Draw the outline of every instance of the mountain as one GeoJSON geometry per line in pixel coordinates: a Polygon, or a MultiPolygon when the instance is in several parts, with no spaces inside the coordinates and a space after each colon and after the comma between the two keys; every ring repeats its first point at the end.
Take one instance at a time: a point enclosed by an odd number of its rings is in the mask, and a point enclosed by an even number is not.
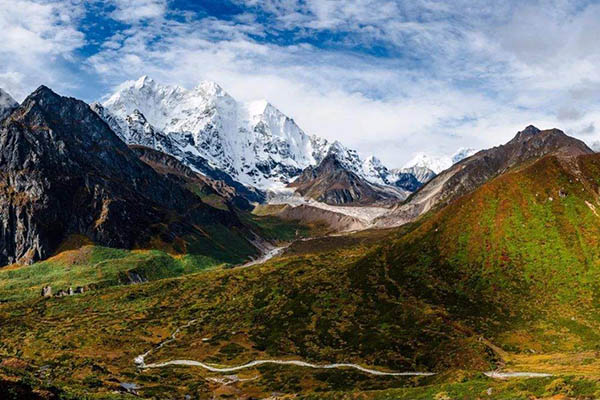
{"type": "Polygon", "coordinates": [[[344,162],[339,160],[337,153],[331,152],[318,166],[306,168],[298,178],[288,185],[301,195],[331,205],[358,204],[371,204],[404,198],[408,195],[406,191],[372,183],[366,180],[354,172],[348,169],[344,162]]]}
{"type": "Polygon", "coordinates": [[[125,82],[102,106],[104,111],[101,115],[126,143],[149,145],[179,158],[188,157],[203,157],[214,167],[228,174],[234,179],[245,185],[265,189],[282,186],[308,166],[320,161],[329,145],[326,141],[306,134],[290,119],[266,101],[242,103],[235,100],[219,86],[212,82],[202,82],[192,90],[159,84],[145,76],[136,81],[125,82]]]}
{"type": "Polygon", "coordinates": [[[370,182],[382,185],[390,186],[401,189],[404,191],[413,192],[429,180],[436,175],[430,170],[423,167],[415,167],[389,170],[380,160],[373,156],[369,156],[362,164],[362,173],[358,173],[363,176],[370,182]]]}
{"type": "Polygon", "coordinates": [[[425,168],[430,170],[437,174],[449,168],[461,160],[470,156],[476,152],[476,150],[471,148],[461,148],[452,155],[450,156],[435,156],[424,153],[417,153],[403,168],[408,169],[416,167],[425,168]]]}
{"type": "MultiPolygon", "coordinates": [[[[531,356],[529,367],[539,366],[539,353],[586,351],[594,348],[596,339],[587,334],[598,328],[596,296],[598,292],[596,263],[600,256],[600,249],[597,245],[600,234],[599,190],[600,156],[591,153],[584,144],[556,130],[539,131],[528,127],[508,143],[476,159],[494,163],[504,159],[502,166],[495,164],[499,173],[470,192],[411,224],[355,265],[352,274],[361,288],[382,287],[382,292],[374,291],[362,301],[390,312],[395,320],[403,320],[413,313],[426,312],[429,316],[422,331],[432,332],[437,323],[434,315],[445,321],[448,331],[429,343],[436,343],[437,349],[449,346],[456,349],[454,360],[474,362],[488,351],[500,366],[511,361],[510,367],[519,370],[519,363],[531,356]],[[477,350],[463,341],[470,340],[486,343],[485,339],[494,344],[477,350]]],[[[445,353],[431,354],[425,358],[444,363],[445,353]]],[[[381,331],[371,340],[392,340],[381,331]]],[[[468,159],[459,164],[463,170],[470,169],[468,159]]],[[[532,370],[553,371],[550,360],[546,368],[532,370]]],[[[574,357],[572,365],[579,365],[574,357]]],[[[417,342],[419,333],[412,338],[417,342]]]]}
{"type": "Polygon", "coordinates": [[[145,76],[138,80],[126,82],[102,104],[96,103],[91,106],[126,143],[146,146],[174,156],[193,169],[214,179],[226,179],[228,185],[233,186],[242,194],[244,186],[252,192],[247,194],[250,201],[257,202],[264,201],[264,191],[281,189],[304,171],[307,167],[316,166],[330,153],[334,153],[341,165],[371,183],[396,187],[413,192],[418,184],[409,177],[392,173],[376,157],[370,157],[363,161],[355,150],[349,149],[337,141],[331,142],[319,137],[307,135],[295,122],[265,100],[246,103],[238,102],[214,82],[201,82],[196,88],[189,90],[176,86],[162,85],[145,76]]]}
{"type": "Polygon", "coordinates": [[[6,118],[14,109],[18,107],[18,104],[10,95],[0,88],[0,121],[6,118]]]}
{"type": "Polygon", "coordinates": [[[408,200],[378,222],[384,225],[397,225],[409,222],[433,208],[446,204],[475,189],[492,178],[497,176],[516,166],[542,157],[548,154],[555,154],[563,156],[575,156],[594,152],[581,141],[568,136],[558,129],[552,129],[541,131],[533,126],[529,126],[522,131],[518,132],[514,138],[506,144],[486,150],[481,151],[472,156],[465,159],[439,174],[411,196],[408,200]]]}
{"type": "MultiPolygon", "coordinates": [[[[401,176],[404,174],[412,175],[415,179],[420,184],[419,187],[426,183],[435,177],[436,173],[432,170],[426,167],[420,166],[411,166],[413,167],[408,167],[397,169],[391,170],[391,173],[395,175],[401,176]]],[[[410,191],[415,191],[414,189],[410,191]]]]}
{"type": "MultiPolygon", "coordinates": [[[[2,124],[0,130],[0,163],[3,177],[0,189],[0,265],[12,263],[28,263],[48,257],[71,235],[82,235],[101,245],[123,248],[143,247],[151,242],[170,244],[177,242],[180,249],[204,246],[220,246],[208,232],[227,231],[233,236],[243,235],[244,227],[234,212],[212,207],[202,202],[199,197],[162,174],[158,174],[121,141],[87,104],[75,99],[62,97],[43,86],[29,96],[2,124]]],[[[254,254],[258,251],[248,241],[245,254],[254,254]]]]}

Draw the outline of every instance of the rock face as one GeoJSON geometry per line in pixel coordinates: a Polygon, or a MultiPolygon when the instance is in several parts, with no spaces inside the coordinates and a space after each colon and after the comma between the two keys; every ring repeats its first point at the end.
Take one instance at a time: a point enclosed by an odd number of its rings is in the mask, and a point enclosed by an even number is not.
{"type": "Polygon", "coordinates": [[[222,180],[216,180],[196,172],[174,157],[148,147],[136,145],[128,146],[139,156],[141,160],[150,166],[157,172],[166,176],[201,196],[214,196],[219,198],[224,203],[244,210],[248,210],[252,208],[247,199],[247,192],[239,193],[235,187],[230,186],[222,180]]]}
{"type": "Polygon", "coordinates": [[[301,195],[324,203],[333,205],[354,204],[370,204],[396,200],[406,197],[406,193],[384,186],[377,185],[367,181],[345,167],[335,154],[331,153],[316,167],[309,167],[293,182],[288,185],[301,195]]]}
{"type": "Polygon", "coordinates": [[[384,226],[400,225],[411,221],[435,207],[442,206],[465,194],[474,190],[493,178],[520,164],[537,159],[549,154],[553,154],[563,157],[571,157],[594,152],[581,141],[568,136],[558,129],[540,130],[533,126],[529,126],[522,131],[518,132],[514,138],[506,144],[489,149],[481,151],[459,162],[435,177],[409,198],[407,202],[398,206],[389,214],[379,220],[378,224],[384,226]]]}
{"type": "Polygon", "coordinates": [[[201,202],[197,196],[156,172],[146,164],[116,136],[105,122],[84,103],[75,99],[62,97],[42,86],[29,96],[2,124],[0,130],[0,265],[12,263],[30,263],[49,256],[65,238],[72,234],[83,234],[96,243],[112,247],[129,248],[142,245],[153,238],[168,242],[185,235],[203,235],[192,224],[212,223],[227,226],[238,226],[240,222],[234,213],[215,209],[201,202]]]}

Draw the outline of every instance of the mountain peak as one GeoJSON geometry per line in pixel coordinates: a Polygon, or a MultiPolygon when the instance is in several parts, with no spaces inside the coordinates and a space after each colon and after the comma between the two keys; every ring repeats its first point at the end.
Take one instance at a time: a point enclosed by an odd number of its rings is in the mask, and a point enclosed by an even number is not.
{"type": "Polygon", "coordinates": [[[43,97],[54,97],[56,98],[61,97],[57,94],[51,89],[44,85],[40,85],[35,91],[31,93],[25,101],[26,103],[27,99],[33,99],[43,97]]]}
{"type": "Polygon", "coordinates": [[[147,75],[143,75],[136,81],[135,82],[135,86],[136,88],[140,89],[146,86],[151,86],[155,85],[156,82],[151,78],[147,75]]]}
{"type": "Polygon", "coordinates": [[[206,80],[201,82],[196,86],[195,90],[202,92],[206,95],[213,96],[224,96],[228,95],[226,91],[218,84],[215,82],[206,80]]]}
{"type": "Polygon", "coordinates": [[[523,131],[521,131],[517,133],[528,135],[536,134],[541,132],[541,130],[536,127],[532,125],[528,125],[523,131]]]}

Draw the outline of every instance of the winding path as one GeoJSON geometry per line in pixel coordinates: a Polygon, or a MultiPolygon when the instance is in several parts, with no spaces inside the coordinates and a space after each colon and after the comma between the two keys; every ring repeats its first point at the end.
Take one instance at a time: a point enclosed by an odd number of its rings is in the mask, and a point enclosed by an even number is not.
{"type": "MultiPolygon", "coordinates": [[[[142,354],[135,357],[134,362],[139,369],[160,368],[170,366],[189,366],[200,367],[212,372],[223,373],[229,373],[266,364],[287,365],[291,365],[316,369],[334,369],[349,368],[358,370],[371,375],[382,376],[432,376],[437,374],[430,372],[405,372],[383,371],[373,369],[352,363],[316,364],[300,360],[285,360],[271,359],[255,360],[242,365],[225,367],[219,367],[207,364],[199,361],[182,359],[173,360],[155,363],[146,363],[145,358],[153,352],[157,351],[165,345],[176,340],[177,335],[183,330],[198,322],[198,319],[193,319],[175,330],[170,337],[159,344],[155,347],[142,354]]],[[[553,376],[550,374],[527,372],[504,372],[493,371],[483,373],[488,377],[496,379],[504,379],[514,377],[544,377],[553,376]]],[[[273,248],[257,259],[249,262],[238,267],[243,268],[261,264],[283,253],[294,241],[284,246],[273,248]]]]}

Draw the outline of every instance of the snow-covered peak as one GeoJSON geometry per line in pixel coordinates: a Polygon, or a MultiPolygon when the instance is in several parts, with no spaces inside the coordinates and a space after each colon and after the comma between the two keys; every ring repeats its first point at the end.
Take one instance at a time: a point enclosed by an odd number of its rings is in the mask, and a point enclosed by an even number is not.
{"type": "Polygon", "coordinates": [[[201,93],[205,96],[213,97],[228,96],[228,95],[222,87],[216,83],[212,81],[202,81],[195,87],[194,91],[201,93]]]}
{"type": "Polygon", "coordinates": [[[155,81],[146,75],[145,75],[141,77],[136,81],[135,82],[135,86],[137,89],[141,89],[146,86],[152,87],[156,85],[155,81]]]}
{"type": "Polygon", "coordinates": [[[6,117],[17,107],[18,107],[18,103],[6,92],[0,88],[0,120],[2,120],[6,117]]]}
{"type": "Polygon", "coordinates": [[[308,135],[290,118],[266,100],[259,100],[245,103],[237,101],[215,82],[203,81],[191,89],[157,83],[146,75],[135,81],[129,81],[119,86],[116,92],[102,104],[93,105],[94,110],[107,122],[124,141],[130,144],[143,144],[171,154],[194,168],[194,160],[201,159],[212,167],[223,171],[242,184],[264,190],[283,188],[300,174],[306,167],[318,165],[328,154],[333,154],[343,167],[373,183],[398,187],[397,182],[403,176],[391,174],[379,159],[370,157],[363,161],[356,151],[348,148],[338,141],[330,142],[323,138],[308,135]]]}
{"type": "Polygon", "coordinates": [[[468,157],[476,152],[476,150],[471,148],[461,148],[451,156],[443,155],[433,155],[421,152],[415,154],[415,156],[403,167],[406,169],[414,167],[422,167],[431,170],[436,174],[437,174],[449,168],[456,163],[468,157]]]}
{"type": "Polygon", "coordinates": [[[162,85],[145,76],[137,80],[124,83],[103,105],[107,122],[112,118],[111,127],[120,130],[125,141],[132,142],[129,134],[140,131],[139,127],[132,130],[129,125],[140,118],[131,114],[142,113],[153,130],[145,127],[145,131],[155,131],[180,142],[184,137],[185,148],[177,151],[180,155],[189,152],[207,159],[213,166],[226,172],[243,184],[264,189],[284,185],[306,167],[315,164],[325,156],[321,153],[327,146],[305,134],[295,122],[265,100],[246,103],[238,102],[216,83],[204,80],[191,90],[176,86],[162,85]]]}
{"type": "Polygon", "coordinates": [[[437,174],[446,169],[450,167],[453,163],[451,157],[447,156],[438,156],[427,154],[428,153],[419,152],[407,163],[405,164],[404,168],[418,167],[422,167],[427,168],[433,171],[437,174]]]}
{"type": "Polygon", "coordinates": [[[382,184],[390,184],[389,177],[390,172],[377,157],[371,155],[365,159],[362,165],[363,176],[364,175],[366,179],[372,182],[382,184]]]}

